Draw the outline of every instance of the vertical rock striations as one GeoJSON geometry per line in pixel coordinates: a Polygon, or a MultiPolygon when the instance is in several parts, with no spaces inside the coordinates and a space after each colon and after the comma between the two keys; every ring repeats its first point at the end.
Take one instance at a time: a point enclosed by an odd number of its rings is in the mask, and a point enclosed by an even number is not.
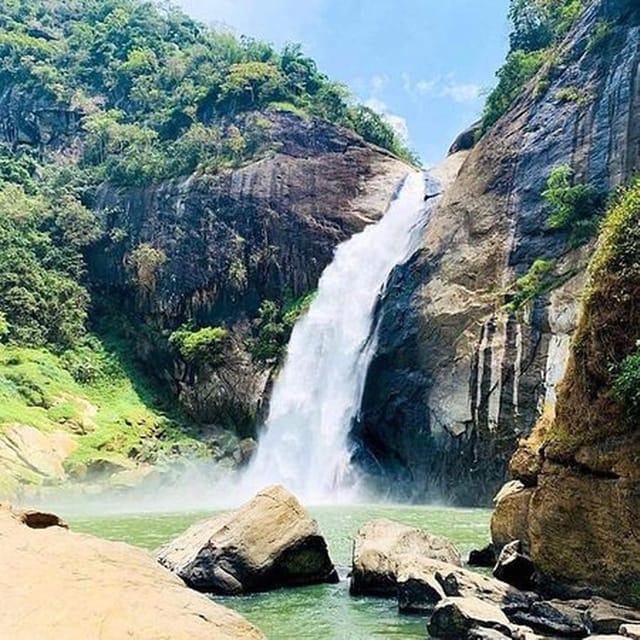
{"type": "Polygon", "coordinates": [[[358,460],[365,470],[404,498],[443,498],[459,504],[487,503],[506,477],[508,462],[520,437],[527,435],[543,412],[553,413],[556,385],[564,372],[570,339],[577,322],[585,267],[593,245],[572,249],[565,232],[549,229],[542,193],[552,169],[566,163],[575,169],[577,181],[593,185],[600,192],[608,192],[640,168],[640,29],[636,10],[628,3],[601,1],[593,3],[569,35],[552,62],[543,68],[508,114],[470,152],[456,178],[431,216],[420,252],[394,273],[379,309],[379,346],[368,376],[361,416],[353,431],[358,460]],[[549,295],[537,296],[516,313],[504,310],[515,280],[527,272],[536,259],[555,260],[560,285],[549,295]],[[603,43],[592,40],[597,21],[606,21],[610,30],[603,43]]]}

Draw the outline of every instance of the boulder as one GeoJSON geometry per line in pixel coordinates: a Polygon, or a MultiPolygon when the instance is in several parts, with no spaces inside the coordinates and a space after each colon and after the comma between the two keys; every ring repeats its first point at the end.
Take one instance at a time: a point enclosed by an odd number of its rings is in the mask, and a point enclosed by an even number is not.
{"type": "Polygon", "coordinates": [[[430,614],[433,610],[438,602],[444,599],[446,595],[440,583],[435,575],[429,574],[416,575],[409,571],[400,570],[397,577],[398,610],[402,613],[430,614]]]}
{"type": "Polygon", "coordinates": [[[338,575],[329,557],[325,540],[321,535],[317,524],[291,493],[281,486],[271,486],[264,489],[240,509],[195,524],[179,537],[160,548],[156,554],[159,562],[182,578],[192,588],[205,592],[223,594],[236,594],[262,591],[277,588],[339,581],[338,575]]]}
{"type": "Polygon", "coordinates": [[[510,481],[502,487],[494,499],[496,507],[491,520],[491,539],[494,546],[499,549],[515,540],[522,540],[527,541],[528,531],[528,516],[531,498],[534,492],[533,488],[526,488],[520,481],[510,481]]]}
{"type": "Polygon", "coordinates": [[[484,567],[486,568],[495,566],[497,560],[495,548],[490,544],[479,550],[472,550],[469,555],[468,562],[469,566],[484,567]]]}
{"type": "Polygon", "coordinates": [[[477,629],[491,629],[511,638],[511,626],[505,614],[496,606],[473,597],[465,598],[448,598],[440,602],[436,607],[428,625],[428,630],[431,637],[446,640],[459,640],[470,637],[470,631],[477,629]]]}
{"type": "Polygon", "coordinates": [[[414,558],[410,556],[402,556],[399,560],[397,582],[399,608],[400,612],[418,613],[430,613],[439,602],[446,597],[475,597],[499,607],[508,614],[519,609],[528,609],[532,603],[540,600],[540,596],[534,593],[521,591],[501,581],[456,566],[425,558],[414,558]]]}
{"type": "Polygon", "coordinates": [[[640,612],[631,608],[598,597],[594,597],[589,600],[570,602],[577,607],[582,607],[586,612],[586,618],[589,626],[592,631],[600,634],[615,634],[620,632],[621,625],[631,628],[635,625],[640,632],[640,612]]]}
{"type": "Polygon", "coordinates": [[[103,640],[170,640],[263,640],[264,636],[239,615],[186,588],[180,580],[161,567],[144,551],[128,545],[69,532],[53,514],[22,513],[5,506],[0,507],[0,543],[1,553],[0,590],[3,604],[0,608],[0,638],[16,640],[85,640],[99,637],[103,640]]]}
{"type": "Polygon", "coordinates": [[[633,640],[640,640],[640,624],[625,624],[620,627],[619,631],[622,636],[629,638],[633,640]]]}
{"type": "Polygon", "coordinates": [[[457,566],[461,565],[460,553],[447,539],[386,519],[380,519],[365,524],[358,532],[354,542],[352,572],[350,590],[351,595],[373,595],[393,598],[397,592],[397,579],[400,560],[405,565],[411,558],[434,559],[457,566]]]}
{"type": "Polygon", "coordinates": [[[540,633],[566,637],[581,638],[587,637],[591,631],[584,612],[561,601],[534,602],[529,610],[520,610],[510,613],[510,620],[518,624],[525,625],[540,633]]]}
{"type": "Polygon", "coordinates": [[[498,558],[493,574],[496,578],[523,590],[533,589],[535,585],[535,568],[531,559],[522,550],[522,545],[520,541],[515,541],[504,546],[498,558]]]}

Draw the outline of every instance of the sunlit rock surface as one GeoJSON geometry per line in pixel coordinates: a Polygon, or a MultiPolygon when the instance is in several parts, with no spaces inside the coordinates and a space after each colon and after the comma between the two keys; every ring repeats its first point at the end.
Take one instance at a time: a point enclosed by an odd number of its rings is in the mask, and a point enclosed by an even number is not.
{"type": "Polygon", "coordinates": [[[262,490],[249,502],[239,509],[193,525],[183,534],[158,550],[157,557],[160,563],[174,572],[193,588],[204,592],[235,594],[311,584],[338,582],[338,576],[328,554],[326,543],[320,532],[317,524],[292,494],[281,486],[271,486],[262,490]]]}
{"type": "Polygon", "coordinates": [[[86,640],[98,637],[102,640],[211,640],[261,640],[265,637],[239,615],[186,588],[180,580],[161,567],[143,550],[127,545],[69,532],[58,518],[50,514],[13,511],[5,504],[0,509],[0,592],[2,599],[0,610],[0,637],[13,640],[86,640]]]}

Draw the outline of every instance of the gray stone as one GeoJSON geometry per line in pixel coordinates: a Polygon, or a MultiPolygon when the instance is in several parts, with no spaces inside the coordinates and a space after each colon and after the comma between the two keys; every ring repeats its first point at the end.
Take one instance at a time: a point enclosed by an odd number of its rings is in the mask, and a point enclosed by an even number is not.
{"type": "Polygon", "coordinates": [[[496,578],[523,590],[529,590],[535,588],[535,567],[530,557],[522,553],[522,545],[520,541],[514,541],[504,546],[498,558],[493,574],[496,578]]]}
{"type": "Polygon", "coordinates": [[[249,502],[238,510],[195,524],[183,534],[157,551],[157,559],[164,566],[177,574],[190,586],[200,591],[223,594],[235,594],[260,591],[277,588],[339,581],[317,524],[291,493],[280,486],[272,486],[261,491],[249,502]]]}
{"type": "Polygon", "coordinates": [[[358,531],[354,543],[353,560],[350,590],[351,595],[372,595],[390,597],[396,596],[398,572],[402,567],[406,567],[412,560],[425,559],[433,559],[459,566],[461,562],[460,555],[456,548],[447,539],[386,519],[381,519],[367,523],[358,531]]]}
{"type": "Polygon", "coordinates": [[[431,637],[446,640],[460,640],[468,637],[471,631],[479,628],[492,629],[510,638],[512,628],[506,616],[498,607],[473,597],[465,598],[446,598],[437,605],[428,624],[428,630],[431,637]]]}

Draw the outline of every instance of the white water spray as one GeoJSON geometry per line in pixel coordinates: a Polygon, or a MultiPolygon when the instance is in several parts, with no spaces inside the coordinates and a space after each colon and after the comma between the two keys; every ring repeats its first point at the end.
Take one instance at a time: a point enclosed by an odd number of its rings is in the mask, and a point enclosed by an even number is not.
{"type": "Polygon", "coordinates": [[[256,455],[241,478],[241,493],[248,495],[269,484],[280,482],[306,503],[348,501],[354,481],[351,471],[348,437],[352,422],[359,409],[368,366],[375,351],[376,336],[372,332],[376,303],[394,267],[409,258],[418,248],[426,213],[424,176],[416,172],[408,175],[399,193],[382,219],[339,246],[332,262],[325,270],[319,283],[317,296],[306,314],[295,326],[289,343],[286,361],[274,387],[268,416],[256,455]]]}

